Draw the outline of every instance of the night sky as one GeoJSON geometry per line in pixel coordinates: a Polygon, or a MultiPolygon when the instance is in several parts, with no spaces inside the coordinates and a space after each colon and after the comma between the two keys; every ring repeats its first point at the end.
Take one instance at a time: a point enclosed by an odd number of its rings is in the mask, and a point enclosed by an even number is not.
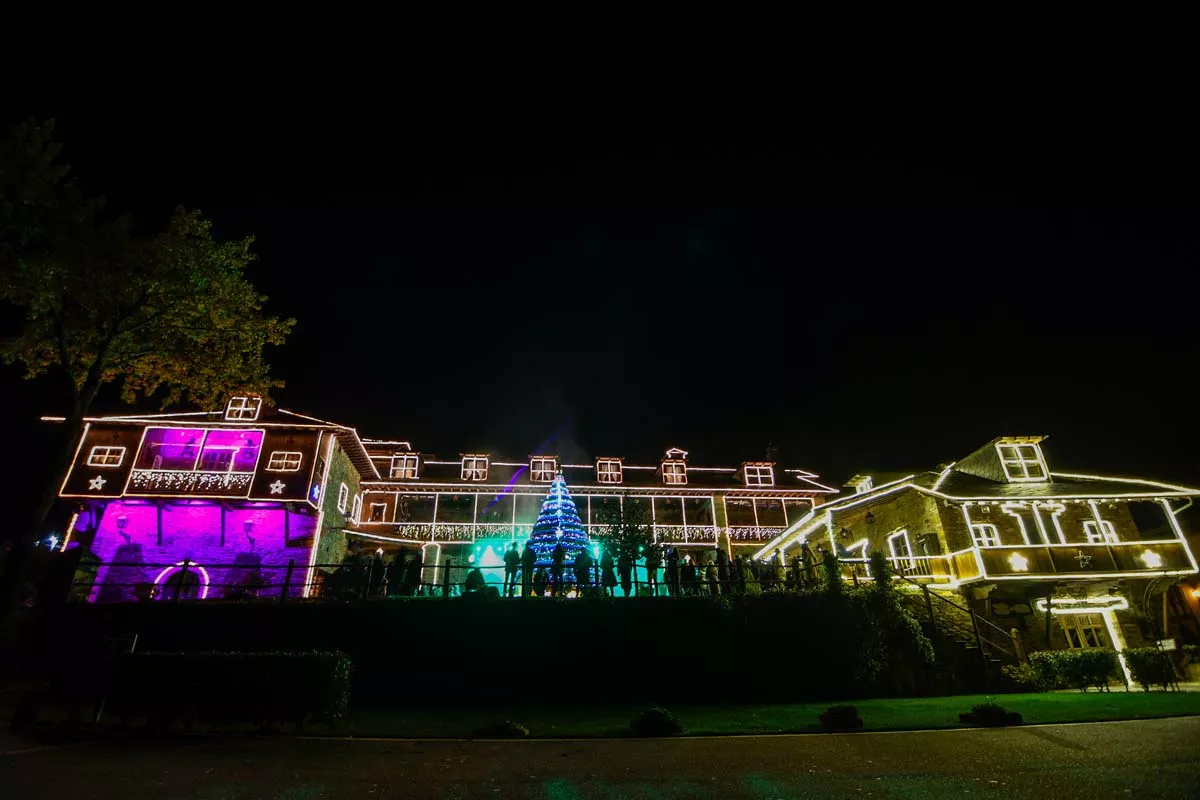
{"type": "MultiPolygon", "coordinates": [[[[839,484],[855,471],[922,468],[961,457],[997,434],[1047,434],[1051,469],[1127,473],[1200,485],[1193,376],[1197,361],[1195,274],[1200,248],[1195,201],[1196,155],[1168,140],[1096,139],[1013,125],[886,135],[874,128],[818,142],[795,131],[743,132],[734,139],[689,126],[656,135],[630,124],[600,129],[581,120],[543,126],[493,118],[405,125],[362,118],[281,115],[272,120],[115,113],[100,116],[45,104],[28,112],[58,118],[67,160],[86,187],[150,226],[161,224],[176,203],[204,210],[223,237],[257,236],[254,282],[271,298],[270,311],[300,320],[288,345],[269,357],[288,387],[276,395],[281,406],[357,427],[364,437],[406,439],[426,453],[489,452],[518,459],[545,448],[572,460],[611,454],[650,464],[670,445],[685,447],[698,465],[728,465],[762,457],[773,442],[784,466],[810,469],[839,484]]],[[[23,384],[14,368],[0,368],[23,448],[35,448],[45,433],[36,415],[62,412],[47,385],[23,384]]],[[[101,396],[96,413],[123,411],[114,396],[101,396]]],[[[35,486],[35,467],[14,478],[35,486]]]]}

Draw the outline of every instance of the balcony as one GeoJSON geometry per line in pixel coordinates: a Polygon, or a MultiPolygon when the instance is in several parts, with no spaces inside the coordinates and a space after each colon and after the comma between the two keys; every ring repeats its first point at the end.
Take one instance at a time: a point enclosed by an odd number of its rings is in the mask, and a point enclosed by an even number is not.
{"type": "Polygon", "coordinates": [[[713,526],[655,525],[654,529],[655,539],[658,543],[668,545],[701,545],[716,546],[718,537],[718,528],[713,526]]]}
{"type": "Polygon", "coordinates": [[[134,469],[131,473],[127,493],[166,495],[188,495],[238,497],[248,496],[253,476],[251,472],[158,470],[152,469],[134,469]]]}
{"type": "Polygon", "coordinates": [[[979,549],[979,558],[988,579],[1009,579],[1058,577],[1075,578],[1177,574],[1189,574],[1195,570],[1184,543],[1178,540],[1103,543],[1007,546],[979,549]]]}

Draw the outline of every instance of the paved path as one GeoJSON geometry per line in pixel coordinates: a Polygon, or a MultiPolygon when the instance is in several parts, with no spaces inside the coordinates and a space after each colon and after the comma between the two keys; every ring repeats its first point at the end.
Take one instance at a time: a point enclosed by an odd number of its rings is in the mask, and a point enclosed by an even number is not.
{"type": "Polygon", "coordinates": [[[479,742],[283,739],[193,739],[143,743],[94,743],[0,756],[0,796],[7,798],[116,798],[123,800],[254,798],[310,799],[321,798],[538,798],[546,800],[693,798],[956,797],[964,796],[1098,798],[1159,797],[1176,799],[1200,796],[1197,757],[1200,753],[1200,716],[1167,720],[931,732],[654,740],[479,742]]]}

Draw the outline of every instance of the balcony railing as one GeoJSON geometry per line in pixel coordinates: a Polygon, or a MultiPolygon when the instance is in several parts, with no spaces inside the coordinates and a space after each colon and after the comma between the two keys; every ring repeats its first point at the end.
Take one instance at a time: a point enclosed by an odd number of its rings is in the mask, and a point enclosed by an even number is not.
{"type": "Polygon", "coordinates": [[[134,469],[130,475],[129,492],[149,494],[188,494],[203,495],[244,496],[248,495],[253,477],[252,472],[186,471],[143,469],[134,469]]]}

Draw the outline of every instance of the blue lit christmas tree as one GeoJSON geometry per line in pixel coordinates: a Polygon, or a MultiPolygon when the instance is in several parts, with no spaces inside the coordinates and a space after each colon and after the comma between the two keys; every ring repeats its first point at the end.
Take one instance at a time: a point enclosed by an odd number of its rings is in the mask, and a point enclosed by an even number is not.
{"type": "Polygon", "coordinates": [[[588,548],[589,539],[561,472],[554,478],[528,541],[537,556],[536,564],[540,567],[551,566],[554,548],[561,543],[564,553],[565,578],[569,580],[571,564],[579,552],[588,548]]]}

